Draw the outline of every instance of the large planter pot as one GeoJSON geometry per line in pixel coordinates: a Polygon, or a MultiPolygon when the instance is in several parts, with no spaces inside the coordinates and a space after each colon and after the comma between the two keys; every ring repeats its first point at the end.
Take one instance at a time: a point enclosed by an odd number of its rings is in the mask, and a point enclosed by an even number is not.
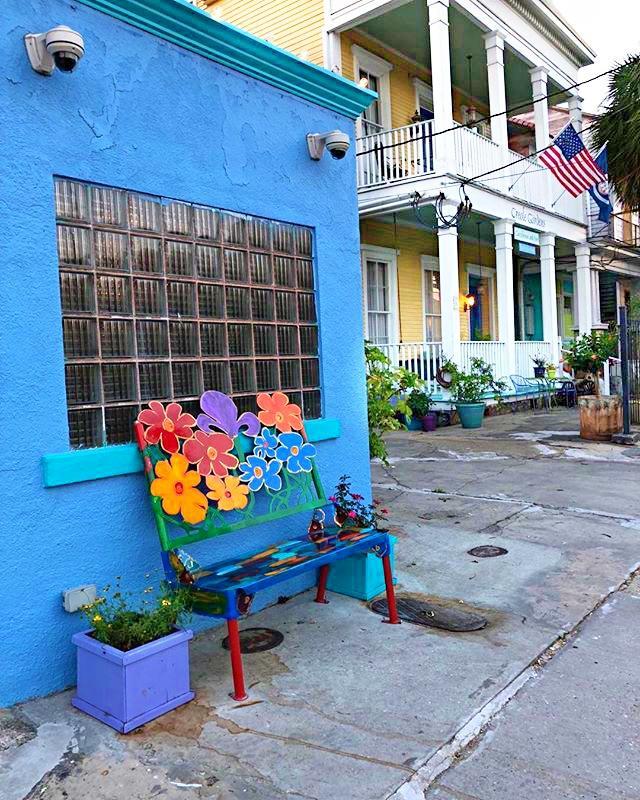
{"type": "Polygon", "coordinates": [[[410,418],[406,420],[406,425],[409,430],[414,431],[418,430],[422,430],[422,419],[414,415],[410,418]]]}
{"type": "Polygon", "coordinates": [[[194,693],[190,688],[189,665],[189,640],[194,637],[191,630],[177,630],[172,634],[129,651],[125,652],[99,642],[90,635],[91,631],[76,633],[71,639],[77,648],[77,691],[71,702],[74,706],[121,732],[126,733],[167,712],[193,699],[194,693]]]}
{"type": "MultiPolygon", "coordinates": [[[[326,589],[362,600],[368,601],[385,590],[384,574],[381,565],[381,559],[371,552],[357,554],[332,564],[328,576],[326,589]]],[[[390,556],[393,572],[394,566],[396,537],[390,536],[390,556]]]]}
{"type": "Polygon", "coordinates": [[[534,377],[537,378],[543,378],[545,377],[546,369],[545,367],[534,366],[534,377]]]}
{"type": "Polygon", "coordinates": [[[578,398],[578,403],[580,414],[580,438],[596,441],[607,441],[611,439],[612,434],[619,432],[622,428],[622,399],[618,396],[605,396],[599,397],[589,395],[578,398]]]}
{"type": "Polygon", "coordinates": [[[477,403],[455,403],[456,408],[463,428],[478,428],[482,426],[485,408],[484,401],[477,403]]]}
{"type": "Polygon", "coordinates": [[[438,418],[436,412],[429,412],[421,419],[422,427],[423,431],[430,432],[435,431],[438,425],[438,418]]]}

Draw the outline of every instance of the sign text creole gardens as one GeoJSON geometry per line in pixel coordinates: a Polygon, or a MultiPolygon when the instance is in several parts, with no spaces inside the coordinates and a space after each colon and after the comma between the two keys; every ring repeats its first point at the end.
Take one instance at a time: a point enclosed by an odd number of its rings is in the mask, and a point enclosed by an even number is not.
{"type": "Polygon", "coordinates": [[[514,222],[535,228],[542,229],[544,230],[546,226],[546,221],[537,212],[522,208],[511,206],[511,216],[514,222]]]}

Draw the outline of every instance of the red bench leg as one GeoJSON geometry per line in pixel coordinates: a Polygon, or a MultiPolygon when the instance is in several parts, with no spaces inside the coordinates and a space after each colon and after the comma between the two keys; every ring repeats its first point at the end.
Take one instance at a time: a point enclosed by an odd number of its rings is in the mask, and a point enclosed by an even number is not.
{"type": "Polygon", "coordinates": [[[399,618],[397,610],[391,565],[389,555],[385,555],[382,559],[389,615],[389,620],[382,620],[391,624],[400,624],[401,620],[399,618]]]}
{"type": "Polygon", "coordinates": [[[228,633],[228,638],[231,661],[234,688],[234,692],[231,696],[234,700],[239,701],[246,700],[248,696],[245,690],[242,660],[240,645],[238,622],[237,619],[227,619],[228,633]]]}
{"type": "Polygon", "coordinates": [[[320,566],[318,580],[316,597],[314,602],[327,604],[329,601],[325,599],[326,586],[329,570],[329,565],[320,566]]]}

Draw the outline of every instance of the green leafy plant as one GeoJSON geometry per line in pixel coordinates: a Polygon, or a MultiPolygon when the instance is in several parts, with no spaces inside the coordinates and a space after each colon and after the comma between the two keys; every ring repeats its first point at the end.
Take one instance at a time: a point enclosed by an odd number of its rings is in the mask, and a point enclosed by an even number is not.
{"type": "Polygon", "coordinates": [[[568,346],[564,361],[576,372],[582,372],[593,381],[596,398],[601,396],[598,374],[603,367],[608,358],[616,356],[618,351],[618,336],[617,331],[595,332],[576,337],[568,346]]]}
{"type": "Polygon", "coordinates": [[[405,396],[409,392],[423,385],[422,380],[415,374],[401,367],[393,367],[388,357],[377,347],[365,342],[366,377],[370,456],[379,458],[387,464],[388,452],[383,437],[385,433],[404,427],[397,417],[398,414],[410,418],[412,413],[405,396]],[[395,399],[395,405],[391,402],[395,399]]]}
{"type": "Polygon", "coordinates": [[[409,393],[406,401],[411,411],[412,415],[421,418],[427,415],[432,406],[431,395],[423,390],[415,389],[409,393]]]}
{"type": "Polygon", "coordinates": [[[640,319],[640,294],[632,294],[629,299],[628,306],[628,317],[635,320],[640,319]]]}
{"type": "Polygon", "coordinates": [[[592,124],[590,132],[594,153],[608,143],[608,179],[617,196],[624,206],[632,210],[640,206],[640,182],[637,177],[640,172],[640,149],[637,144],[640,139],[640,54],[636,54],[617,65],[609,80],[609,89],[606,108],[603,113],[597,116],[592,124]]]}
{"type": "Polygon", "coordinates": [[[339,523],[361,528],[371,527],[377,529],[386,529],[387,514],[389,510],[382,508],[379,501],[374,499],[372,503],[366,503],[363,496],[351,491],[351,480],[349,475],[341,475],[332,496],[328,499],[335,504],[336,519],[339,523]]]}
{"type": "Polygon", "coordinates": [[[476,328],[473,332],[473,341],[491,341],[491,335],[489,332],[485,332],[480,328],[476,328]]]}
{"type": "Polygon", "coordinates": [[[135,600],[132,594],[122,592],[118,578],[113,588],[107,585],[103,590],[103,595],[90,604],[83,607],[82,612],[93,629],[93,637],[100,642],[122,651],[127,651],[161,638],[173,632],[180,620],[189,613],[189,593],[187,589],[172,590],[167,583],[162,583],[158,592],[152,587],[145,588],[142,600],[135,600]]]}
{"type": "Polygon", "coordinates": [[[496,400],[500,400],[500,392],[506,388],[506,384],[494,377],[491,366],[482,359],[477,357],[471,359],[471,369],[467,372],[457,366],[454,362],[448,360],[443,364],[442,371],[451,375],[451,385],[449,389],[452,400],[457,403],[478,403],[483,402],[485,393],[490,389],[494,390],[496,400]]]}
{"type": "Polygon", "coordinates": [[[536,367],[542,368],[546,368],[547,364],[546,359],[542,356],[538,354],[531,357],[531,358],[536,367]]]}

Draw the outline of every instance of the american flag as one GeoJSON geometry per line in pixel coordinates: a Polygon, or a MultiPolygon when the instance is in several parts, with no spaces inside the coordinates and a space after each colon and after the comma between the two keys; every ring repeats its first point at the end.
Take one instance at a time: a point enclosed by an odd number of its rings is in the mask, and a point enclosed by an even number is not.
{"type": "Polygon", "coordinates": [[[585,146],[573,125],[569,123],[558,135],[551,146],[542,152],[539,157],[541,162],[548,167],[567,192],[576,198],[584,191],[597,184],[606,180],[606,176],[602,172],[585,146]]]}

